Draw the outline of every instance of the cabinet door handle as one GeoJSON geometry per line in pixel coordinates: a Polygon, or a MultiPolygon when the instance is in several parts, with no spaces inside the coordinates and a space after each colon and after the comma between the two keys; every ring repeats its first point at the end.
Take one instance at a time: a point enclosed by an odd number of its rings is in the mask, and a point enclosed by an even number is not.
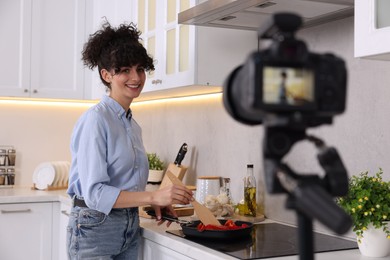
{"type": "Polygon", "coordinates": [[[162,84],[162,80],[160,79],[156,79],[158,80],[152,80],[152,84],[162,84]]]}
{"type": "Polygon", "coordinates": [[[69,217],[70,215],[66,210],[62,210],[61,213],[69,217]]]}
{"type": "Polygon", "coordinates": [[[38,93],[38,90],[34,89],[33,92],[34,94],[38,93]]]}
{"type": "Polygon", "coordinates": [[[24,93],[28,93],[30,91],[28,89],[24,89],[24,93]]]}
{"type": "Polygon", "coordinates": [[[33,210],[29,209],[22,209],[20,210],[2,210],[0,211],[2,214],[6,214],[21,213],[29,213],[33,210]]]}

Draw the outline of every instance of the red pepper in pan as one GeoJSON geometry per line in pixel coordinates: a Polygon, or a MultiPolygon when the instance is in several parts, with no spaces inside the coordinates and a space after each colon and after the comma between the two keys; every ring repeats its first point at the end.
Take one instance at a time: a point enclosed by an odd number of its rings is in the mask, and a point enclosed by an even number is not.
{"type": "Polygon", "coordinates": [[[210,225],[204,225],[203,223],[199,223],[197,227],[197,229],[199,232],[203,232],[205,230],[222,230],[226,231],[227,230],[234,230],[248,227],[248,225],[247,224],[243,224],[239,226],[235,224],[232,220],[227,220],[224,225],[214,225],[208,224],[210,225]]]}

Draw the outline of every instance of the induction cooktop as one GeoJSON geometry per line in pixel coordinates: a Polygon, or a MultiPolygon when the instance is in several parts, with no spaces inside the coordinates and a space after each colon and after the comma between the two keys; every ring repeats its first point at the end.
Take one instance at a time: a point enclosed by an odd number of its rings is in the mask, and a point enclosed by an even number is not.
{"type": "MultiPolygon", "coordinates": [[[[167,232],[202,245],[215,250],[240,259],[257,259],[277,257],[296,255],[299,254],[297,228],[277,223],[269,223],[265,224],[255,224],[251,235],[239,241],[220,241],[186,237],[181,230],[169,230],[167,232]]],[[[343,250],[356,249],[358,243],[341,238],[314,232],[314,253],[343,250]]]]}

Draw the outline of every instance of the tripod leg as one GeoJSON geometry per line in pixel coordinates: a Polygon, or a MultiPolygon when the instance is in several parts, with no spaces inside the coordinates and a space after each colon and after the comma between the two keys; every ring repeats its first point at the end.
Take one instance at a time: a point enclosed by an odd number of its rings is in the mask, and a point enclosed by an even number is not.
{"type": "Polygon", "coordinates": [[[298,218],[298,236],[299,250],[300,260],[314,260],[314,245],[313,230],[313,226],[312,219],[309,218],[302,213],[298,211],[297,210],[298,218]]]}

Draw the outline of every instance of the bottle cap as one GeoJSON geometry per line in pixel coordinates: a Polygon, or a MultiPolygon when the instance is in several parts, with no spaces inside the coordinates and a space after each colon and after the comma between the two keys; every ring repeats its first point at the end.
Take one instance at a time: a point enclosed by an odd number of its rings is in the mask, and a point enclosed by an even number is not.
{"type": "Polygon", "coordinates": [[[247,168],[253,168],[253,164],[247,164],[247,168]]]}

